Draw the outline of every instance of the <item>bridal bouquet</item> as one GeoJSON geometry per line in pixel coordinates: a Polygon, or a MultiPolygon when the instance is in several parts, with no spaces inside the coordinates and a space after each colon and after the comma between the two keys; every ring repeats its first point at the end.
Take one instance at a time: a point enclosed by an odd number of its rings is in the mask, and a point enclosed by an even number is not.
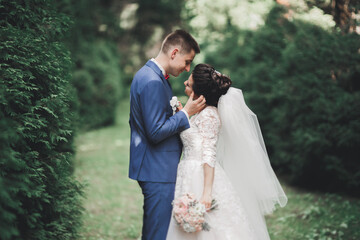
{"type": "MultiPolygon", "coordinates": [[[[193,194],[188,193],[183,195],[182,197],[178,198],[173,201],[173,216],[177,223],[184,231],[189,233],[198,232],[202,230],[206,231],[210,231],[210,226],[205,220],[205,216],[206,210],[204,205],[197,200],[193,194]]],[[[213,210],[217,208],[216,200],[213,200],[211,206],[209,210],[213,210]]]]}

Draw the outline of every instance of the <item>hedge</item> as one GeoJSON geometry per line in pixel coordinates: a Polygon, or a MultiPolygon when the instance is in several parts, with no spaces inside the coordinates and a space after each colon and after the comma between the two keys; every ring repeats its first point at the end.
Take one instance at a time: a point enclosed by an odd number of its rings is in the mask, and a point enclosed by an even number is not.
{"type": "Polygon", "coordinates": [[[72,107],[74,103],[73,95],[74,91],[70,83],[71,62],[69,53],[62,43],[62,37],[68,26],[69,18],[62,14],[56,12],[52,5],[52,1],[44,0],[26,0],[22,1],[0,1],[0,109],[0,239],[73,239],[77,237],[77,230],[81,223],[80,216],[82,211],[81,202],[82,187],[73,177],[73,169],[72,158],[74,151],[73,143],[74,131],[72,107]]]}

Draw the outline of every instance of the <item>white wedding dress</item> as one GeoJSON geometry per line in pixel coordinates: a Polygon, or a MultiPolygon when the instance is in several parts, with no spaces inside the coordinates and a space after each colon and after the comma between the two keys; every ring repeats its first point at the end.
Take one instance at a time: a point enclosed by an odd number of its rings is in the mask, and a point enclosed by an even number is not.
{"type": "Polygon", "coordinates": [[[221,125],[220,119],[217,108],[212,106],[208,106],[198,114],[193,116],[190,120],[190,128],[184,131],[180,134],[183,145],[183,156],[179,164],[178,169],[175,193],[175,198],[181,197],[184,193],[194,193],[199,200],[202,195],[204,183],[204,173],[203,164],[207,164],[215,168],[214,179],[212,191],[212,198],[217,200],[218,208],[206,214],[205,219],[211,227],[210,231],[203,231],[195,233],[186,233],[177,225],[175,220],[172,216],[167,236],[167,240],[190,240],[194,239],[201,240],[265,240],[270,239],[266,227],[265,219],[261,217],[257,219],[257,226],[253,226],[243,203],[222,167],[216,160],[217,142],[221,125]]]}

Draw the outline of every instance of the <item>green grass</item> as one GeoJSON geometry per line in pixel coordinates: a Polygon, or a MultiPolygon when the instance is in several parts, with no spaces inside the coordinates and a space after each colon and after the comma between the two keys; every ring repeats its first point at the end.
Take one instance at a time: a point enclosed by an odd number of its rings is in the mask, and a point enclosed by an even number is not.
{"type": "Polygon", "coordinates": [[[75,173],[79,180],[85,184],[86,197],[84,204],[86,211],[84,215],[84,226],[82,230],[82,239],[135,239],[140,235],[142,214],[142,197],[140,189],[135,181],[130,180],[127,176],[128,171],[129,147],[128,103],[122,103],[118,110],[118,118],[115,126],[108,127],[97,130],[84,133],[78,136],[76,143],[77,147],[75,173]]]}
{"type": "MultiPolygon", "coordinates": [[[[78,136],[76,143],[77,147],[77,152],[75,164],[76,169],[75,174],[82,183],[86,184],[84,206],[86,210],[83,219],[84,223],[81,234],[81,239],[87,239],[108,240],[113,239],[126,240],[139,238],[142,224],[142,194],[136,182],[128,178],[129,138],[128,112],[129,108],[128,102],[122,102],[118,109],[116,125],[84,133],[78,136]]],[[[272,240],[355,240],[360,239],[360,200],[336,195],[312,192],[299,189],[282,182],[284,188],[289,200],[288,204],[285,208],[279,209],[266,218],[269,231],[272,240]]]]}
{"type": "Polygon", "coordinates": [[[333,239],[340,240],[356,240],[360,239],[360,200],[333,194],[310,192],[296,188],[282,182],[285,191],[288,197],[288,204],[283,208],[277,210],[271,215],[267,216],[267,223],[271,238],[277,240],[329,240],[333,239]]]}

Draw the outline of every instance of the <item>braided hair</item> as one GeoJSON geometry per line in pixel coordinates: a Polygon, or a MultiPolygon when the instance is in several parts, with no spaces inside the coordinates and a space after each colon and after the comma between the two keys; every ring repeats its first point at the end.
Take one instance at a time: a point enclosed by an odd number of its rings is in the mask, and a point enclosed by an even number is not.
{"type": "Polygon", "coordinates": [[[217,107],[218,101],[222,95],[226,94],[232,83],[231,79],[227,76],[215,70],[211,65],[207,64],[199,64],[195,66],[195,67],[192,73],[193,79],[193,84],[192,88],[195,94],[199,96],[202,95],[205,97],[207,105],[213,106],[217,107]]]}

